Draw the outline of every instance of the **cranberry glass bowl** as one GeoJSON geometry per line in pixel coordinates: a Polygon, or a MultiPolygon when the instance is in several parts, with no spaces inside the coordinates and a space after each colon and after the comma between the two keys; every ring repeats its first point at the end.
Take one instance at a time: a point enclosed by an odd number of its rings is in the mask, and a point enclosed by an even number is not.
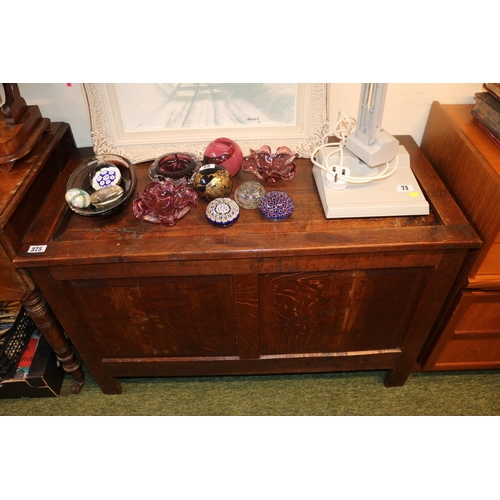
{"type": "Polygon", "coordinates": [[[194,156],[187,153],[167,153],[157,158],[151,165],[149,169],[149,177],[154,181],[164,182],[170,180],[185,179],[189,180],[196,168],[200,163],[194,156]]]}
{"type": "Polygon", "coordinates": [[[252,173],[262,180],[269,182],[275,182],[281,179],[290,180],[295,176],[296,170],[296,166],[293,162],[298,157],[298,153],[293,153],[288,147],[280,146],[273,155],[269,146],[265,145],[257,150],[250,150],[251,154],[243,159],[242,169],[252,173]]]}
{"type": "Polygon", "coordinates": [[[196,207],[199,202],[199,197],[195,190],[188,186],[186,181],[172,181],[162,182],[154,181],[146,186],[143,193],[138,193],[138,198],[133,201],[133,213],[136,218],[155,223],[170,226],[174,226],[180,218],[187,214],[191,207],[196,207]]]}

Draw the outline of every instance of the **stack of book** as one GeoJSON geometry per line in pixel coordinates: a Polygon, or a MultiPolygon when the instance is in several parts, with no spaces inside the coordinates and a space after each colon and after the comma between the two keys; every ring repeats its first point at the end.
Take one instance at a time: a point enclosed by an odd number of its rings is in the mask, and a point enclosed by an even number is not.
{"type": "Polygon", "coordinates": [[[483,86],[486,92],[475,93],[475,99],[476,103],[471,112],[473,117],[477,123],[490,138],[500,147],[500,83],[485,83],[483,86]]]}

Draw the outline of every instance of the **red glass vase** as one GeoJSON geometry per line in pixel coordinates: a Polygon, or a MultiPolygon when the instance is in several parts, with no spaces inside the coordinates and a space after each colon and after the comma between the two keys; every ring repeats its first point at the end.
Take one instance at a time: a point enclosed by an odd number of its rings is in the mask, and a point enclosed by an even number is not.
{"type": "Polygon", "coordinates": [[[232,177],[236,176],[240,170],[243,162],[243,155],[240,146],[232,140],[228,138],[217,138],[208,145],[204,152],[204,160],[205,164],[216,164],[222,166],[227,170],[228,170],[232,177]]]}

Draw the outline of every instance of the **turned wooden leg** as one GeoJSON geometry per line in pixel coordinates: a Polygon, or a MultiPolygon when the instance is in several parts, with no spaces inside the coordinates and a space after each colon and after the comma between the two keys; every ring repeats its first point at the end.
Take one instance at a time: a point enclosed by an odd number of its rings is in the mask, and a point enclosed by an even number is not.
{"type": "Polygon", "coordinates": [[[44,337],[55,353],[57,358],[67,373],[71,374],[75,381],[71,389],[71,393],[76,394],[80,392],[85,382],[85,375],[82,369],[81,363],[58,321],[38,288],[35,289],[26,300],[22,301],[23,306],[42,336],[44,337]]]}

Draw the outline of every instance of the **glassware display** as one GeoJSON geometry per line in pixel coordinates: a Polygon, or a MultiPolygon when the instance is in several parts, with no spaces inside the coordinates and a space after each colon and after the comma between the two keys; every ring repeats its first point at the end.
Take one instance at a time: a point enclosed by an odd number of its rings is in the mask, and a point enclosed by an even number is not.
{"type": "Polygon", "coordinates": [[[111,215],[122,209],[133,195],[137,184],[137,178],[134,166],[127,158],[112,154],[106,154],[90,158],[79,164],[70,176],[66,185],[65,198],[69,208],[79,215],[88,216],[96,216],[111,215]]]}
{"type": "Polygon", "coordinates": [[[296,166],[293,162],[299,155],[294,153],[287,147],[283,146],[278,148],[273,155],[269,146],[265,145],[257,150],[250,150],[251,154],[243,159],[242,169],[252,173],[261,179],[267,182],[275,182],[281,179],[290,180],[295,176],[296,166]]]}
{"type": "Polygon", "coordinates": [[[243,158],[243,154],[239,144],[228,138],[222,137],[214,140],[205,148],[203,160],[205,164],[214,164],[222,166],[228,170],[232,177],[236,176],[239,172],[242,166],[243,158]]]}
{"type": "Polygon", "coordinates": [[[138,197],[133,201],[133,212],[135,217],[149,222],[171,226],[175,225],[177,221],[187,214],[191,207],[197,206],[199,202],[199,197],[195,190],[187,185],[187,181],[179,182],[168,181],[164,182],[153,181],[147,185],[142,193],[138,193],[138,197]]]}

